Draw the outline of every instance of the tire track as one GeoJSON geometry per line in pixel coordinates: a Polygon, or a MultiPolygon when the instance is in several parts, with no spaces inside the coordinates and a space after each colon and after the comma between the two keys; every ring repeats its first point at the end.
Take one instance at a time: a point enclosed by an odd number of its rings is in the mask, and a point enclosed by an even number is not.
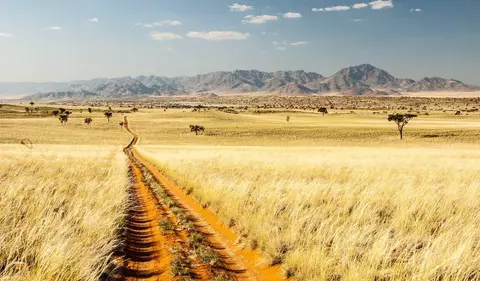
{"type": "Polygon", "coordinates": [[[129,277],[124,274],[131,272],[144,274],[131,277],[136,279],[122,279],[126,280],[180,280],[172,275],[173,264],[178,258],[178,251],[185,258],[189,258],[191,272],[189,276],[194,280],[213,280],[214,277],[223,276],[228,280],[276,281],[285,280],[282,276],[280,266],[258,266],[261,262],[261,255],[257,251],[243,250],[236,244],[237,236],[231,229],[224,225],[214,213],[204,208],[191,197],[187,195],[158,171],[155,166],[138,154],[133,147],[138,142],[139,136],[130,129],[127,117],[125,117],[124,127],[132,136],[132,140],[125,149],[129,159],[135,179],[134,194],[135,202],[133,210],[134,216],[128,222],[127,230],[132,228],[132,232],[126,234],[125,258],[131,263],[123,261],[123,278],[129,277]],[[215,253],[220,262],[214,262],[204,259],[200,260],[204,249],[215,253]],[[175,226],[173,231],[163,233],[159,226],[159,221],[166,221],[175,226]],[[133,261],[139,254],[146,257],[149,261],[133,261]],[[168,199],[174,203],[165,203],[168,199]]]}

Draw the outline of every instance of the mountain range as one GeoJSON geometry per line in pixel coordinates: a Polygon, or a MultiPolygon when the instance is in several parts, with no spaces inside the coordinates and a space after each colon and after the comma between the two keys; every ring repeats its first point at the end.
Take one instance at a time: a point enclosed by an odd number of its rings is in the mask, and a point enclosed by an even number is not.
{"type": "Polygon", "coordinates": [[[23,99],[40,100],[73,99],[95,99],[136,98],[154,96],[163,96],[184,95],[213,92],[218,93],[241,93],[264,92],[282,95],[307,95],[334,92],[341,93],[345,95],[397,95],[401,92],[438,91],[456,91],[460,92],[480,90],[480,87],[469,85],[457,80],[432,77],[419,80],[396,78],[384,70],[375,67],[369,64],[363,64],[342,69],[330,77],[325,77],[320,74],[301,70],[295,71],[288,71],[266,72],[255,70],[236,70],[231,72],[221,71],[198,75],[191,77],[178,77],[172,78],[152,75],[148,76],[113,78],[98,78],[90,80],[82,80],[65,83],[0,83],[0,93],[19,94],[29,94],[23,99]]]}

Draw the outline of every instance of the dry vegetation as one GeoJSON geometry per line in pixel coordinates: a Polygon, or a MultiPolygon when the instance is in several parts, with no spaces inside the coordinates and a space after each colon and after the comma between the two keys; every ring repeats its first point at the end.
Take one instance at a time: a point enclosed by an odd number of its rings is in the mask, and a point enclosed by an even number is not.
{"type": "Polygon", "coordinates": [[[300,280],[480,280],[480,221],[477,215],[480,210],[479,176],[480,172],[480,152],[467,149],[334,147],[309,148],[257,147],[161,147],[145,146],[137,149],[154,161],[169,175],[201,201],[215,210],[244,237],[243,242],[250,247],[258,247],[266,253],[269,263],[284,263],[285,272],[300,280]]]}
{"type": "Polygon", "coordinates": [[[116,230],[122,223],[126,201],[127,175],[125,157],[118,147],[108,147],[40,145],[32,149],[19,145],[1,145],[0,150],[0,188],[1,192],[0,201],[0,274],[0,280],[37,281],[52,280],[98,280],[106,265],[113,248],[117,245],[116,230]]]}
{"type": "Polygon", "coordinates": [[[124,112],[128,114],[131,126],[140,136],[139,150],[200,201],[214,210],[242,236],[241,241],[246,247],[262,249],[269,264],[282,263],[286,275],[296,280],[326,280],[330,281],[363,280],[385,281],[402,280],[442,281],[449,280],[480,280],[480,195],[479,190],[480,160],[480,98],[336,97],[244,97],[227,96],[208,99],[196,97],[161,98],[147,101],[127,101],[63,102],[63,106],[74,112],[65,126],[47,112],[60,106],[50,104],[38,106],[39,112],[25,113],[25,105],[3,106],[0,110],[0,143],[12,143],[17,145],[0,146],[0,154],[7,164],[0,167],[0,190],[7,190],[7,197],[0,197],[0,207],[8,211],[0,215],[0,271],[16,280],[49,280],[63,274],[58,280],[94,280],[104,265],[108,251],[114,243],[113,232],[121,219],[121,208],[124,201],[126,176],[124,159],[112,152],[112,147],[78,145],[126,145],[130,137],[118,126],[124,112]],[[396,125],[387,121],[387,115],[395,113],[419,114],[405,128],[403,141],[399,141],[396,125]],[[198,136],[189,129],[192,124],[204,126],[206,131],[198,136]],[[108,122],[103,113],[109,106],[114,107],[112,121],[108,122]],[[30,150],[18,143],[27,138],[34,148],[30,150]],[[70,211],[62,218],[58,213],[58,205],[70,211]],[[69,148],[42,144],[75,144],[69,148]],[[319,107],[329,108],[326,116],[318,112],[319,107]],[[84,118],[93,118],[91,125],[84,124],[84,118]],[[21,220],[31,212],[34,219],[21,220]],[[95,108],[93,114],[85,111],[91,106],[95,108]],[[95,220],[102,213],[106,220],[95,220]],[[25,210],[14,206],[31,206],[25,210]],[[51,237],[43,240],[43,232],[51,237]],[[135,107],[139,112],[127,112],[135,107]]]}

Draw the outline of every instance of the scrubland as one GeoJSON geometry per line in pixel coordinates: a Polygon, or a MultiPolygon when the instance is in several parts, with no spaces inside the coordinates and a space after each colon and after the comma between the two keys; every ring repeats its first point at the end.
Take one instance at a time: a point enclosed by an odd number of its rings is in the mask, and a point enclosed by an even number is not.
{"type": "Polygon", "coordinates": [[[32,149],[19,145],[0,145],[0,191],[0,280],[38,281],[51,280],[98,280],[106,265],[114,247],[118,244],[117,237],[117,230],[122,224],[126,202],[126,192],[128,180],[125,158],[119,147],[108,147],[56,145],[35,145],[32,149]]]}

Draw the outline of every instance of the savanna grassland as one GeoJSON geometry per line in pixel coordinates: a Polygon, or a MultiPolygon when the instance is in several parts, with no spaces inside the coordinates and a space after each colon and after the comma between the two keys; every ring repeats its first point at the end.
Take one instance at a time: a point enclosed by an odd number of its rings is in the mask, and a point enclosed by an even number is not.
{"type": "Polygon", "coordinates": [[[113,249],[119,245],[118,230],[123,224],[127,202],[127,190],[129,186],[126,158],[122,151],[122,147],[129,139],[115,120],[108,122],[102,113],[92,113],[98,123],[93,123],[89,126],[83,123],[83,117],[77,110],[65,125],[61,124],[58,119],[46,113],[47,110],[52,111],[54,107],[41,107],[38,113],[25,113],[22,106],[3,105],[0,109],[0,160],[0,191],[0,280],[98,280],[106,268],[113,249]]]}
{"type": "Polygon", "coordinates": [[[0,280],[97,280],[105,269],[112,251],[118,245],[117,230],[123,221],[128,183],[125,157],[117,147],[104,147],[61,145],[36,145],[31,149],[17,145],[0,145],[0,156],[1,160],[0,171],[0,236],[0,280]]]}
{"type": "MultiPolygon", "coordinates": [[[[102,235],[115,232],[115,224],[123,214],[118,208],[124,200],[127,177],[125,161],[115,155],[131,139],[118,124],[123,118],[121,111],[128,115],[130,128],[139,134],[139,144],[134,148],[152,162],[180,186],[205,206],[218,214],[239,236],[238,243],[246,248],[259,250],[264,254],[264,265],[281,264],[285,276],[300,280],[480,280],[480,222],[477,215],[480,210],[479,178],[480,174],[480,126],[480,99],[336,97],[325,98],[235,97],[228,96],[211,99],[195,98],[165,98],[152,101],[111,102],[114,114],[109,123],[104,116],[105,102],[96,103],[92,114],[85,111],[90,104],[65,102],[61,106],[71,109],[73,113],[66,125],[47,113],[59,105],[48,104],[40,106],[40,113],[24,113],[25,104],[0,108],[0,143],[1,153],[20,155],[9,160],[23,164],[9,166],[5,171],[19,171],[2,176],[15,183],[16,188],[9,191],[15,196],[31,189],[29,181],[38,176],[31,162],[48,164],[42,170],[64,165],[69,169],[55,171],[73,184],[61,185],[57,177],[50,177],[49,185],[38,185],[42,194],[61,187],[66,189],[64,196],[72,197],[70,208],[85,210],[87,205],[98,201],[110,211],[110,222],[102,235]],[[387,115],[397,112],[409,112],[419,115],[404,127],[404,140],[400,141],[396,125],[387,121],[387,115]],[[205,132],[198,135],[190,131],[189,125],[205,126],[205,132]],[[103,181],[90,191],[88,182],[92,177],[103,181]],[[124,176],[110,177],[105,169],[113,169],[124,176]],[[99,186],[106,186],[108,194],[98,195],[99,186]],[[82,188],[82,196],[71,195],[77,188],[82,188]],[[84,117],[93,117],[91,125],[84,124],[84,117]],[[32,149],[20,143],[25,139],[30,140],[32,149]],[[318,113],[320,107],[327,107],[329,114],[318,113]],[[126,112],[134,106],[140,110],[135,113],[126,112]]],[[[107,261],[103,253],[115,242],[111,236],[97,243],[101,247],[84,252],[83,260],[98,269],[107,261]]],[[[30,197],[19,197],[39,208],[45,208],[46,216],[62,220],[55,212],[54,204],[43,204],[30,197]]],[[[34,223],[22,220],[23,212],[12,211],[19,226],[29,230],[34,223]]],[[[21,268],[48,268],[56,262],[42,261],[21,268]]],[[[80,240],[91,246],[88,236],[97,237],[93,233],[83,232],[80,240]]],[[[18,262],[0,255],[0,271],[7,263],[18,262]]],[[[9,200],[0,200],[2,209],[14,209],[9,200]]],[[[93,280],[72,273],[72,277],[58,280],[93,280]]],[[[81,262],[71,258],[68,268],[74,270],[81,262]]],[[[66,219],[64,225],[75,225],[66,219]]],[[[39,228],[44,224],[36,219],[39,228]]]]}

